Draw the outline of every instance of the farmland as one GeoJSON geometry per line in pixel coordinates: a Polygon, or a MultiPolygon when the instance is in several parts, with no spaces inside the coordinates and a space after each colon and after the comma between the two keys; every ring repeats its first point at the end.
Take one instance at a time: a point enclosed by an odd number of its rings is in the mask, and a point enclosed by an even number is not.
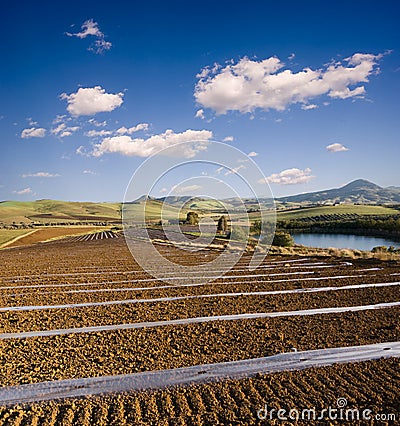
{"type": "MultiPolygon", "coordinates": [[[[30,202],[4,201],[0,203],[0,221],[7,224],[33,221],[39,222],[54,221],[105,220],[114,221],[120,219],[120,203],[104,203],[72,202],[52,200],[38,200],[30,202]]],[[[360,216],[373,215],[399,215],[399,210],[391,207],[368,205],[341,204],[343,205],[308,207],[284,210],[278,209],[278,218],[284,220],[304,218],[326,215],[356,215],[360,216]]],[[[150,218],[159,219],[161,210],[163,207],[167,216],[176,215],[179,211],[179,206],[156,199],[147,199],[146,204],[146,217],[150,218]]],[[[184,211],[191,209],[203,211],[206,215],[208,211],[221,210],[222,205],[218,200],[198,199],[193,199],[193,202],[186,202],[184,211]]],[[[144,200],[127,204],[133,215],[143,207],[144,200]]],[[[256,207],[254,200],[243,200],[251,206],[256,207]]],[[[228,199],[227,206],[234,209],[235,204],[230,204],[228,199]]]]}
{"type": "Polygon", "coordinates": [[[344,205],[328,206],[324,206],[278,211],[277,216],[278,220],[289,220],[311,218],[311,217],[332,216],[337,215],[339,219],[343,214],[346,218],[350,215],[355,216],[364,216],[387,215],[397,215],[400,213],[397,209],[381,206],[342,204],[344,205]]]}
{"type": "Polygon", "coordinates": [[[50,227],[39,227],[35,229],[0,229],[0,248],[6,248],[17,247],[39,243],[62,238],[67,238],[74,235],[76,241],[85,240],[106,238],[108,237],[109,227],[83,226],[62,226],[50,227]]]}
{"type": "Polygon", "coordinates": [[[0,222],[7,224],[24,222],[22,223],[38,222],[36,223],[56,222],[99,221],[115,221],[120,217],[119,212],[120,203],[95,203],[71,202],[52,200],[39,200],[30,202],[5,201],[0,203],[0,222]]]}
{"type": "MultiPolygon", "coordinates": [[[[52,200],[38,200],[31,202],[24,202],[8,201],[0,202],[0,224],[7,226],[34,223],[38,225],[43,224],[52,224],[54,225],[66,223],[70,224],[79,223],[84,223],[103,222],[112,224],[121,222],[121,203],[100,203],[78,202],[71,202],[52,200]]],[[[161,217],[161,211],[164,219],[179,218],[180,214],[180,209],[176,207],[160,201],[150,199],[146,201],[127,203],[125,208],[133,218],[137,216],[143,211],[145,205],[146,219],[150,221],[159,221],[161,217]]],[[[184,208],[181,213],[182,219],[186,212],[184,208]]]]}
{"type": "Polygon", "coordinates": [[[32,232],[32,230],[28,229],[1,229],[0,232],[0,246],[8,242],[24,235],[30,232],[32,232]]]}
{"type": "MultiPolygon", "coordinates": [[[[235,268],[224,275],[207,284],[197,282],[195,277],[176,277],[176,284],[167,284],[142,270],[132,257],[121,235],[107,231],[67,238],[38,245],[5,249],[0,252],[1,261],[0,328],[1,390],[11,386],[36,385],[46,382],[86,379],[76,387],[85,391],[85,382],[107,376],[118,378],[141,373],[267,357],[311,350],[371,345],[400,341],[399,308],[400,265],[371,259],[346,262],[340,259],[270,255],[254,272],[248,270],[249,255],[242,256],[235,268]]],[[[335,404],[338,398],[346,398],[351,406],[367,407],[375,412],[398,412],[397,387],[399,381],[398,360],[390,357],[391,350],[385,352],[387,358],[309,368],[299,372],[284,371],[271,374],[263,371],[249,377],[225,379],[164,389],[161,384],[151,389],[129,392],[129,388],[112,395],[89,395],[82,399],[73,396],[61,401],[42,401],[33,387],[29,405],[4,406],[0,410],[0,424],[48,424],[61,425],[119,424],[257,424],[256,411],[267,403],[276,408],[317,406],[322,409],[335,404]]],[[[180,264],[190,264],[194,259],[177,248],[159,245],[159,253],[180,264]]],[[[196,256],[206,259],[216,255],[212,250],[200,250],[196,256]]],[[[174,274],[173,268],[164,275],[174,274]]]]}

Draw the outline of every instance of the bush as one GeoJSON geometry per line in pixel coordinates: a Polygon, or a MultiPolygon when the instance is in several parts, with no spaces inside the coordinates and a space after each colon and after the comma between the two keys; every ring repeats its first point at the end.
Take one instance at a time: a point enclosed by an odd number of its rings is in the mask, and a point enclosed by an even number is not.
{"type": "Polygon", "coordinates": [[[250,231],[258,235],[261,233],[262,224],[260,220],[257,220],[256,222],[255,220],[251,226],[250,231]]]}
{"type": "Polygon", "coordinates": [[[250,228],[250,232],[254,234],[259,235],[262,233],[265,235],[271,234],[275,232],[275,224],[274,222],[258,220],[253,222],[250,228]]]}
{"type": "Polygon", "coordinates": [[[374,253],[386,253],[388,250],[389,249],[385,246],[377,246],[375,247],[371,250],[373,254],[374,253]]]}
{"type": "Polygon", "coordinates": [[[191,211],[187,213],[186,222],[187,224],[192,225],[197,225],[199,222],[199,217],[197,213],[191,211]]]}
{"type": "Polygon", "coordinates": [[[281,231],[277,231],[274,236],[273,240],[272,245],[276,246],[285,247],[292,247],[294,244],[294,240],[292,236],[289,233],[281,231]]]}
{"type": "Polygon", "coordinates": [[[240,241],[246,241],[248,236],[246,231],[240,226],[233,226],[230,235],[230,239],[233,240],[240,241]]]}

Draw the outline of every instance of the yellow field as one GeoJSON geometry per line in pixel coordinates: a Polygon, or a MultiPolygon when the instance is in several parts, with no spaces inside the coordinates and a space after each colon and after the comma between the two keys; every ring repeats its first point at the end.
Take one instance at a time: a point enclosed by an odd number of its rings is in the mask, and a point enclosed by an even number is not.
{"type": "Polygon", "coordinates": [[[13,230],[5,229],[0,229],[0,246],[18,237],[28,233],[32,231],[31,229],[17,229],[13,230]]]}

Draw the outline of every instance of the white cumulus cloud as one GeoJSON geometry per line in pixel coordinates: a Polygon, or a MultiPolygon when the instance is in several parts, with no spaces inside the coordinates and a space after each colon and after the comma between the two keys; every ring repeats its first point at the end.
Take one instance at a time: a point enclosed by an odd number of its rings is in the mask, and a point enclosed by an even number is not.
{"type": "Polygon", "coordinates": [[[77,33],[67,33],[68,36],[74,36],[82,39],[87,37],[88,36],[102,37],[103,35],[98,26],[98,23],[94,21],[91,18],[83,23],[81,27],[82,31],[77,33]]]}
{"type": "Polygon", "coordinates": [[[27,187],[29,188],[27,188],[20,190],[16,190],[12,192],[19,195],[24,195],[31,194],[33,192],[31,188],[27,187]]]}
{"type": "Polygon", "coordinates": [[[296,168],[293,168],[284,170],[279,173],[272,174],[265,179],[260,180],[259,183],[265,183],[265,181],[268,183],[287,185],[306,183],[315,178],[311,173],[312,172],[310,168],[307,168],[303,170],[296,168]]]}
{"type": "Polygon", "coordinates": [[[194,93],[197,103],[203,107],[212,109],[218,114],[224,114],[230,111],[238,111],[242,113],[253,112],[257,109],[267,110],[271,109],[282,111],[292,104],[301,103],[304,109],[315,109],[315,104],[309,105],[309,101],[323,95],[333,98],[345,99],[351,97],[363,97],[366,89],[362,83],[368,83],[370,76],[378,71],[377,66],[379,60],[384,55],[365,54],[357,53],[339,62],[332,63],[319,69],[306,68],[297,72],[290,69],[284,69],[285,64],[276,57],[272,57],[260,61],[252,60],[246,57],[236,63],[232,61],[224,67],[217,64],[213,68],[205,67],[198,76],[198,80],[194,93]]]}
{"type": "Polygon", "coordinates": [[[223,141],[226,142],[231,142],[235,139],[234,138],[233,136],[228,136],[224,138],[223,141]]]}
{"type": "Polygon", "coordinates": [[[36,137],[37,138],[41,138],[45,137],[46,133],[46,129],[42,128],[38,128],[32,127],[33,128],[29,128],[23,129],[23,130],[21,134],[21,138],[24,138],[23,139],[36,137]]]}
{"type": "Polygon", "coordinates": [[[112,134],[112,131],[101,129],[103,130],[91,130],[85,133],[86,136],[91,137],[101,137],[108,136],[112,134]]]}
{"type": "Polygon", "coordinates": [[[349,149],[343,145],[339,143],[334,143],[327,146],[326,145],[326,149],[330,152],[341,152],[348,151],[349,149]]]}
{"type": "Polygon", "coordinates": [[[248,157],[254,157],[258,156],[258,153],[253,151],[252,151],[246,155],[250,156],[248,157]]]}
{"type": "Polygon", "coordinates": [[[94,145],[92,156],[99,157],[107,153],[117,153],[128,156],[135,156],[146,157],[156,153],[162,149],[186,142],[188,143],[183,146],[179,146],[176,152],[176,155],[188,158],[192,158],[199,152],[207,149],[208,142],[213,136],[211,131],[205,130],[198,131],[189,129],[181,133],[176,133],[170,129],[161,134],[151,136],[146,139],[140,138],[132,138],[128,135],[124,135],[105,138],[100,144],[94,145]]]}
{"type": "Polygon", "coordinates": [[[105,40],[105,36],[103,32],[99,30],[99,24],[92,19],[89,19],[83,23],[81,27],[82,31],[75,33],[66,33],[68,36],[83,39],[89,36],[95,37],[96,39],[93,45],[91,45],[88,49],[98,54],[110,49],[112,48],[112,43],[105,40]]]}
{"type": "Polygon", "coordinates": [[[73,116],[92,115],[102,112],[110,112],[123,104],[123,93],[115,93],[117,94],[108,93],[100,86],[96,86],[92,88],[79,88],[77,92],[69,94],[63,93],[59,98],[66,100],[68,104],[67,109],[73,116]]]}
{"type": "Polygon", "coordinates": [[[99,39],[95,41],[94,45],[90,46],[88,50],[92,51],[97,54],[103,53],[106,50],[110,50],[112,46],[112,43],[103,39],[99,39]]]}
{"type": "Polygon", "coordinates": [[[149,124],[147,123],[140,123],[135,126],[128,128],[127,128],[124,126],[118,129],[116,132],[117,133],[121,135],[128,134],[132,134],[139,131],[143,131],[148,130],[149,126],[149,124]]]}
{"type": "Polygon", "coordinates": [[[56,136],[61,138],[70,136],[75,132],[81,128],[78,126],[73,126],[69,127],[63,122],[59,123],[55,128],[51,129],[51,133],[56,136]]]}
{"type": "Polygon", "coordinates": [[[61,176],[58,174],[54,174],[47,172],[38,172],[36,173],[32,173],[24,174],[20,177],[25,178],[32,177],[47,178],[52,178],[61,176]]]}
{"type": "Polygon", "coordinates": [[[195,117],[196,118],[205,119],[204,112],[204,110],[202,109],[200,109],[196,112],[195,117]]]}
{"type": "Polygon", "coordinates": [[[302,108],[304,110],[310,110],[318,108],[319,107],[315,104],[305,104],[307,105],[302,105],[301,109],[302,108]]]}

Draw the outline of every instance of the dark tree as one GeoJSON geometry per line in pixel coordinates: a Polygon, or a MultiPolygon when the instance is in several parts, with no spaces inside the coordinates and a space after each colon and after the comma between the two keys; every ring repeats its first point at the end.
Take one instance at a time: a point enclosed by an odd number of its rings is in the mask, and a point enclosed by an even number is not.
{"type": "Polygon", "coordinates": [[[227,231],[228,225],[226,217],[224,215],[219,218],[217,226],[217,232],[224,233],[227,231]]]}
{"type": "Polygon", "coordinates": [[[277,246],[286,247],[290,247],[294,245],[294,240],[292,236],[288,233],[283,231],[277,231],[274,236],[273,240],[272,245],[277,246]]]}
{"type": "Polygon", "coordinates": [[[199,222],[199,217],[197,213],[191,211],[187,213],[186,222],[188,224],[193,225],[197,225],[199,222]]]}

